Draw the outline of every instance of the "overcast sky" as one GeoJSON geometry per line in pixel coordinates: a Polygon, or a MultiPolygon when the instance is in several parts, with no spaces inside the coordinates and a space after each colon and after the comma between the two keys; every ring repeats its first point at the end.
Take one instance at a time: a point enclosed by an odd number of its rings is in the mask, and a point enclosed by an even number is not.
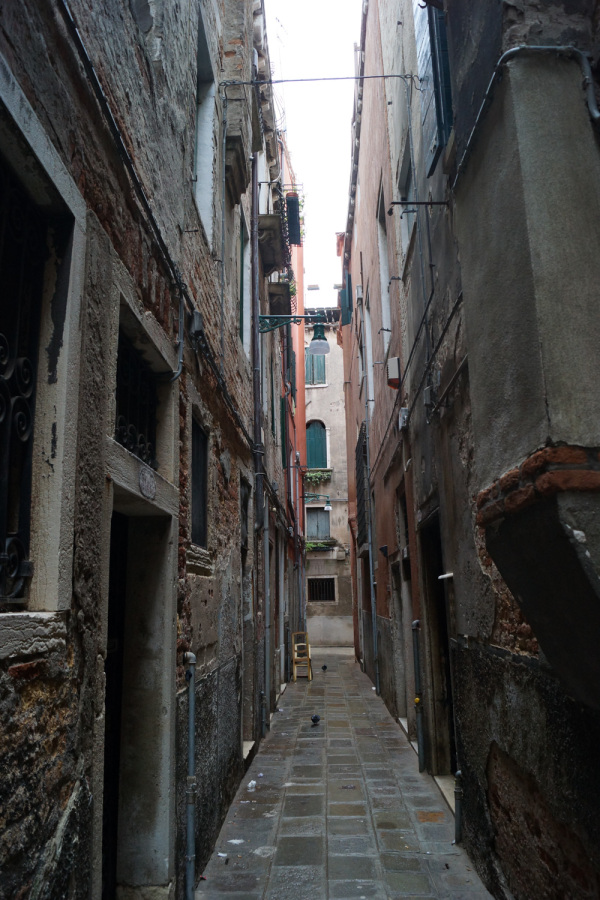
{"type": "MultiPolygon", "coordinates": [[[[354,89],[353,81],[275,85],[276,96],[280,101],[279,116],[285,111],[284,121],[279,120],[279,126],[285,128],[296,178],[304,192],[305,248],[305,306],[337,306],[337,293],[333,286],[341,281],[341,261],[336,255],[335,234],[345,231],[350,171],[350,135],[354,89]],[[318,284],[320,291],[306,291],[307,285],[318,284]]],[[[274,78],[297,78],[354,76],[354,44],[359,43],[362,0],[265,0],[269,49],[274,78]]]]}

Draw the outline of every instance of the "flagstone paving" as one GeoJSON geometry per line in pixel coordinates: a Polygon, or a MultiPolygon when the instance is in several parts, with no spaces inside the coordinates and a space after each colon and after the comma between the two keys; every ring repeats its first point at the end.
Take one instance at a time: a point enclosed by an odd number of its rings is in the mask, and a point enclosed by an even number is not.
{"type": "Polygon", "coordinates": [[[386,900],[410,897],[426,900],[482,900],[489,897],[464,850],[454,845],[454,818],[431,776],[419,772],[414,750],[354,660],[353,651],[313,650],[314,678],[309,684],[305,677],[287,686],[271,723],[271,729],[251,765],[230,808],[212,856],[195,893],[196,900],[337,900],[386,900]],[[316,726],[310,720],[314,713],[322,718],[316,726]]]}

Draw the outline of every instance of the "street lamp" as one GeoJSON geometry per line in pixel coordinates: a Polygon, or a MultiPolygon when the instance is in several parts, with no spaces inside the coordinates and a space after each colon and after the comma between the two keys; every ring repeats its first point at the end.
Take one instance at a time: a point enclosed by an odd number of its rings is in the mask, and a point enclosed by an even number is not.
{"type": "Polygon", "coordinates": [[[330,352],[330,348],[325,336],[324,329],[327,319],[320,314],[307,315],[259,315],[259,332],[262,333],[273,331],[288,324],[298,324],[302,321],[308,321],[315,326],[314,330],[314,334],[306,353],[313,355],[324,355],[330,352]]]}
{"type": "Polygon", "coordinates": [[[330,496],[316,493],[306,492],[304,495],[305,502],[310,502],[322,499],[326,499],[326,504],[323,511],[332,511],[332,507],[330,503],[330,496]]]}

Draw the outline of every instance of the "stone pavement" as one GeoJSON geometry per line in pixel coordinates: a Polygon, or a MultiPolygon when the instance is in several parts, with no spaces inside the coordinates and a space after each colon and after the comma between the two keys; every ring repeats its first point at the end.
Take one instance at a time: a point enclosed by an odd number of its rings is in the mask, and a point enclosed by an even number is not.
{"type": "Polygon", "coordinates": [[[465,852],[452,844],[455,819],[430,775],[418,772],[417,755],[349,651],[313,650],[314,678],[310,684],[304,677],[286,687],[271,722],[271,730],[252,763],[229,810],[214,851],[195,895],[196,900],[353,900],[415,897],[454,900],[478,900],[489,898],[465,852]],[[319,714],[321,722],[313,727],[311,715],[319,714]]]}

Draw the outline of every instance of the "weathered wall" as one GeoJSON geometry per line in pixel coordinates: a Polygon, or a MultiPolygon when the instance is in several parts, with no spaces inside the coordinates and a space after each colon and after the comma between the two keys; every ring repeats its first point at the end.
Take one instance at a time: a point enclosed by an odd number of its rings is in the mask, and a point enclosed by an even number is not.
{"type": "MultiPolygon", "coordinates": [[[[198,866],[207,855],[242,769],[242,690],[252,696],[243,726],[255,738],[260,724],[258,696],[264,665],[250,658],[263,631],[251,629],[245,652],[251,679],[242,679],[242,592],[250,592],[250,572],[259,559],[251,536],[243,586],[240,545],[240,478],[254,484],[250,446],[240,426],[251,432],[250,362],[238,335],[239,207],[229,204],[225,248],[209,245],[194,199],[196,64],[200,2],[166,7],[133,3],[89,9],[78,2],[69,4],[124,143],[117,149],[69,29],[62,5],[5,4],[0,13],[0,52],[32,108],[32,114],[60,163],[52,162],[54,175],[62,165],[88,214],[85,242],[78,231],[72,247],[86,278],[70,283],[70,295],[81,301],[81,315],[73,317],[78,331],[62,335],[78,344],[68,374],[77,381],[79,357],[83,361],[78,385],[81,412],[68,426],[72,457],[63,485],[71,496],[61,523],[61,541],[74,552],[73,572],[61,573],[73,595],[35,599],[41,610],[61,607],[66,613],[35,620],[26,612],[21,639],[6,643],[8,614],[1,613],[2,740],[6,740],[3,788],[2,897],[28,896],[35,883],[41,896],[98,896],[101,886],[102,772],[110,514],[117,497],[104,449],[113,447],[117,328],[126,308],[131,327],[163,372],[176,369],[179,297],[157,238],[121,157],[126,148],[166,246],[203,314],[206,340],[202,354],[190,345],[187,332],[183,375],[173,388],[160,386],[167,399],[158,428],[165,434],[157,479],[172,516],[179,517],[179,533],[165,569],[165,618],[177,610],[177,647],[172,634],[164,633],[163,659],[178,652],[179,669],[170,663],[159,677],[171,687],[164,721],[175,712],[175,683],[183,687],[182,651],[190,649],[198,654],[198,773],[202,788],[202,812],[198,824],[198,866]],[[190,431],[193,413],[209,431],[209,543],[204,553],[190,546],[190,431]],[[222,377],[217,374],[221,339],[221,320],[224,326],[222,377]],[[225,269],[224,308],[221,312],[221,258],[225,269]],[[217,728],[208,728],[210,716],[216,709],[217,728]],[[177,552],[176,578],[168,569],[177,552]]],[[[250,75],[253,38],[253,4],[217,1],[201,4],[214,77],[250,75]]],[[[227,171],[233,195],[248,186],[251,119],[247,106],[230,104],[227,171]]],[[[187,749],[184,690],[179,695],[176,741],[160,730],[161,757],[152,758],[168,780],[178,764],[177,847],[182,847],[185,797],[179,787],[187,749]]],[[[271,478],[283,483],[275,435],[267,444],[271,478]]],[[[214,172],[221,157],[220,107],[214,116],[214,172]]],[[[29,166],[21,134],[12,148],[14,167],[29,166]]],[[[118,504],[138,503],[137,485],[120,486],[118,504]]],[[[244,612],[251,617],[260,612],[262,596],[259,591],[244,612]]],[[[214,197],[214,234],[220,235],[221,201],[214,197]]],[[[170,834],[174,818],[167,803],[162,824],[170,834]]],[[[179,858],[171,841],[166,870],[179,858]]],[[[3,128],[14,128],[2,105],[3,128]]],[[[160,883],[162,892],[174,891],[174,884],[160,883]]],[[[179,868],[176,891],[184,890],[179,868]]],[[[253,497],[249,525],[253,535],[253,497]]]]}

